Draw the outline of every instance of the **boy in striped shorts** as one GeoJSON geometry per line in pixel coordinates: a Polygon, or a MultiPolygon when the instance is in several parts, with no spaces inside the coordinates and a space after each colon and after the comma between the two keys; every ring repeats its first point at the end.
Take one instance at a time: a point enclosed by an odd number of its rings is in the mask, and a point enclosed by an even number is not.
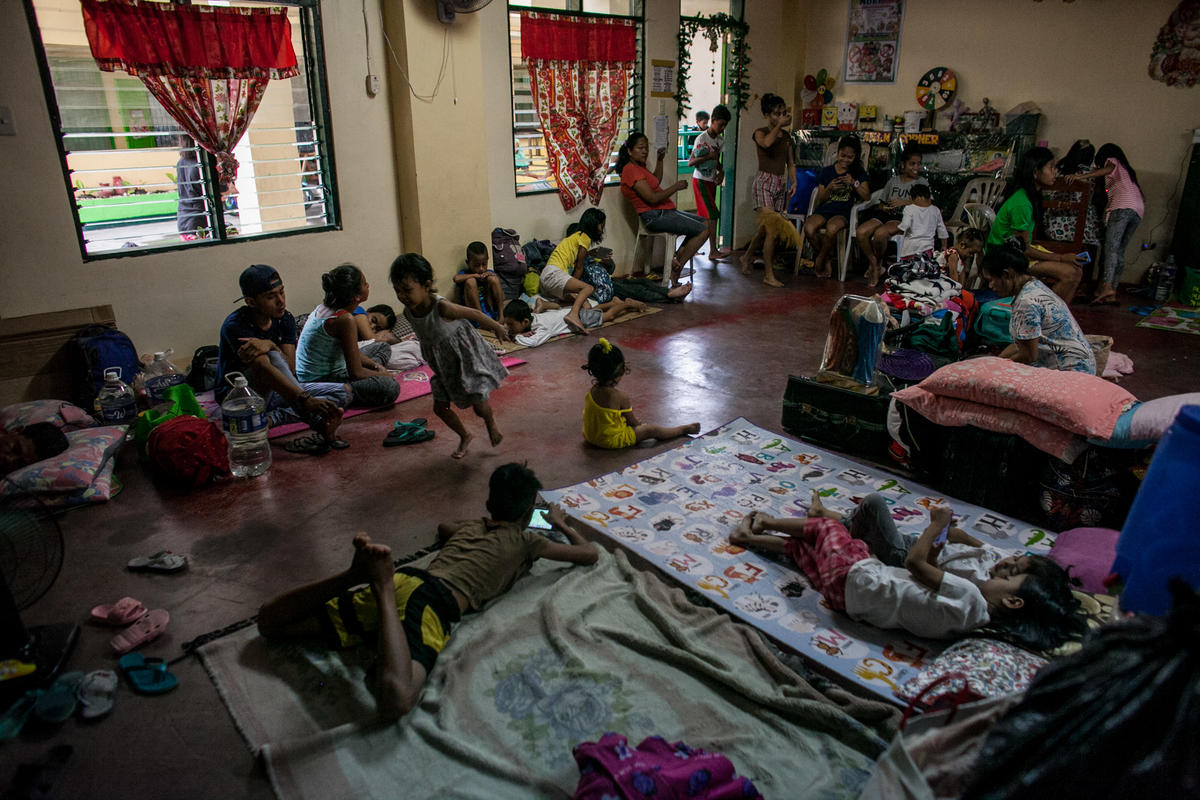
{"type": "Polygon", "coordinates": [[[723,132],[732,115],[726,105],[717,105],[713,110],[708,125],[695,140],[689,162],[694,169],[692,183],[698,215],[707,221],[709,237],[709,259],[714,261],[727,257],[729,250],[718,250],[717,239],[717,229],[720,216],[716,200],[717,188],[723,183],[724,175],[720,160],[723,143],[723,132]]]}
{"type": "MultiPolygon", "coordinates": [[[[786,210],[787,200],[794,186],[795,174],[790,133],[792,118],[782,97],[768,92],[761,100],[761,109],[767,124],[755,130],[753,136],[758,157],[759,169],[753,182],[752,191],[755,211],[767,209],[783,214],[786,210]]],[[[765,269],[764,283],[775,288],[784,285],[774,276],[774,236],[768,235],[766,226],[761,223],[741,262],[743,274],[748,274],[756,252],[761,245],[765,269]]]]}

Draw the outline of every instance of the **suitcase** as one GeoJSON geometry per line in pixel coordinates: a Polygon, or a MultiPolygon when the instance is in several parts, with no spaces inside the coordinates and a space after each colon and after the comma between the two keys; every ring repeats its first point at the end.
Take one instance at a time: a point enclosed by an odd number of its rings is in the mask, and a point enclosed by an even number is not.
{"type": "Polygon", "coordinates": [[[831,450],[885,462],[891,440],[886,428],[887,413],[891,387],[881,375],[879,395],[868,395],[798,376],[789,376],[782,409],[782,427],[789,433],[831,450]]]}

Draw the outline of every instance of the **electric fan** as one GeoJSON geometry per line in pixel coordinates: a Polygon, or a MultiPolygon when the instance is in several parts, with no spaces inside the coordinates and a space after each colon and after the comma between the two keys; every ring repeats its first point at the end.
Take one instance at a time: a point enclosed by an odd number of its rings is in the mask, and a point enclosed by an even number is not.
{"type": "Polygon", "coordinates": [[[477,11],[488,5],[492,0],[435,0],[439,20],[444,23],[451,23],[455,20],[457,13],[468,13],[477,11]]]}
{"type": "Polygon", "coordinates": [[[0,638],[0,660],[15,659],[36,665],[36,670],[27,676],[0,682],[0,700],[7,699],[33,686],[48,682],[58,672],[74,645],[78,635],[78,626],[74,623],[61,623],[25,628],[19,613],[30,607],[49,590],[57,578],[62,566],[64,549],[62,533],[55,517],[41,509],[20,509],[0,505],[0,638]]]}

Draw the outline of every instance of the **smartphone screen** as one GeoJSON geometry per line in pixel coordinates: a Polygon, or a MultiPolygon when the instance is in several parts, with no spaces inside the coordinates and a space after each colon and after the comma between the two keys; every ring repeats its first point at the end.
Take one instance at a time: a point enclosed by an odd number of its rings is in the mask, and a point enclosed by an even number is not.
{"type": "Polygon", "coordinates": [[[535,507],[533,513],[529,526],[530,528],[543,529],[548,530],[554,528],[548,520],[546,516],[547,509],[539,507],[535,507]]]}

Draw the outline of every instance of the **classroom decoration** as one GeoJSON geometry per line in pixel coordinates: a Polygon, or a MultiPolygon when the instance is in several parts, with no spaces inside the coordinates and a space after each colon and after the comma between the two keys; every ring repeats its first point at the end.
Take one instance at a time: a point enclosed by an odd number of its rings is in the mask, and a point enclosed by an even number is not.
{"type": "Polygon", "coordinates": [[[894,83],[898,65],[898,53],[904,0],[850,0],[844,80],[848,83],[894,83]]]}
{"type": "Polygon", "coordinates": [[[1148,71],[1151,78],[1173,86],[1186,87],[1194,86],[1200,76],[1200,0],[1183,0],[1172,13],[1160,31],[1152,49],[1148,71]]]}
{"type": "Polygon", "coordinates": [[[630,81],[637,56],[636,30],[630,20],[617,18],[582,18],[542,12],[521,12],[521,56],[528,64],[532,94],[546,140],[547,154],[564,210],[570,211],[586,197],[594,204],[599,204],[630,81]]]}
{"type": "Polygon", "coordinates": [[[929,111],[939,109],[947,105],[954,96],[957,86],[957,80],[954,72],[945,67],[936,67],[927,71],[917,82],[915,94],[918,104],[923,108],[929,111]]]}
{"type": "Polygon", "coordinates": [[[92,54],[100,70],[111,72],[121,70],[140,79],[171,117],[204,149],[214,155],[222,192],[232,187],[239,165],[231,152],[250,125],[270,79],[289,78],[299,74],[287,12],[277,8],[220,8],[164,3],[139,3],[128,0],[82,0],[82,16],[92,54]]]}
{"type": "Polygon", "coordinates": [[[750,64],[748,34],[749,24],[721,11],[707,16],[681,17],[677,38],[678,46],[678,65],[674,98],[682,115],[690,106],[690,95],[687,88],[687,80],[691,62],[690,52],[695,35],[700,32],[709,41],[711,50],[716,53],[722,42],[728,38],[729,46],[725,92],[729,97],[729,104],[740,110],[745,110],[751,95],[748,70],[750,64]]]}

